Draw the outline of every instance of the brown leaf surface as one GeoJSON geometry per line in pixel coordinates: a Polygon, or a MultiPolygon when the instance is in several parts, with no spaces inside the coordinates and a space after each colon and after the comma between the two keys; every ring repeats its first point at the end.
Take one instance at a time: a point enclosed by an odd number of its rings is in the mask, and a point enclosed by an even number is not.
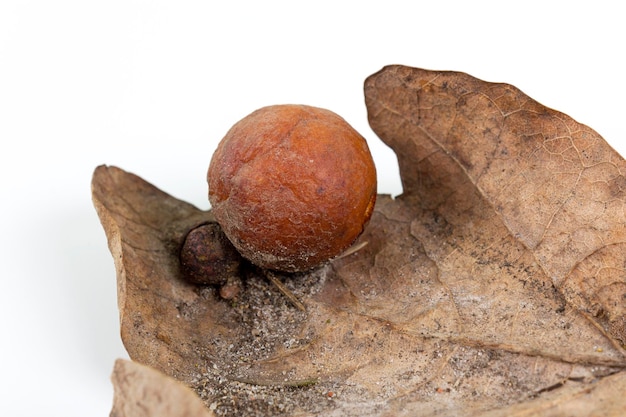
{"type": "MultiPolygon", "coordinates": [[[[460,73],[427,71],[399,66],[387,68],[369,78],[365,86],[370,124],[382,139],[398,152],[405,194],[413,197],[416,206],[439,214],[457,231],[472,228],[463,235],[486,239],[468,242],[473,248],[452,247],[427,249],[433,260],[451,256],[467,262],[467,274],[472,264],[498,264],[476,256],[476,246],[502,248],[512,257],[516,253],[527,258],[524,262],[540,269],[543,274],[532,274],[543,285],[553,284],[569,306],[603,329],[616,345],[626,346],[626,276],[625,272],[626,228],[626,162],[596,132],[565,115],[541,105],[510,85],[487,83],[460,73]]],[[[485,255],[493,260],[494,249],[485,255]]],[[[496,253],[501,262],[506,257],[496,253]]]]}
{"type": "Polygon", "coordinates": [[[106,232],[117,269],[122,338],[132,359],[157,369],[190,385],[217,415],[351,415],[358,416],[419,415],[566,415],[575,403],[583,410],[602,410],[605,415],[623,415],[626,401],[620,393],[626,387],[625,320],[626,289],[624,161],[598,134],[561,113],[542,106],[510,85],[487,83],[463,74],[393,66],[371,76],[364,85],[371,127],[398,154],[405,193],[396,200],[380,195],[371,223],[361,239],[369,244],[357,253],[335,261],[313,273],[281,278],[306,306],[307,313],[297,310],[257,271],[250,267],[243,270],[244,289],[235,301],[220,300],[214,288],[193,286],[181,280],[178,252],[187,231],[213,217],[166,194],[137,177],[114,167],[98,167],[93,175],[93,200],[106,232]]]}
{"type": "Polygon", "coordinates": [[[186,417],[190,416],[201,417],[215,417],[214,413],[206,408],[204,404],[195,394],[192,390],[175,380],[151,368],[136,362],[117,360],[113,371],[112,380],[114,387],[114,403],[110,417],[186,417]]]}

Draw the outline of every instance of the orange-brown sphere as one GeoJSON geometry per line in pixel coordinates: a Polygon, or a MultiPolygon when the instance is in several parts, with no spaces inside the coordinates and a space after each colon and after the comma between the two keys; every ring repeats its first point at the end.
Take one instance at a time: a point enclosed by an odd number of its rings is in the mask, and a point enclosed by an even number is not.
{"type": "Polygon", "coordinates": [[[213,212],[228,238],[242,255],[253,263],[263,268],[291,272],[309,270],[340,254],[354,243],[371,217],[376,197],[376,171],[367,143],[345,120],[329,110],[303,105],[278,105],[260,108],[235,124],[222,140],[212,158],[208,172],[209,198],[213,212]]]}

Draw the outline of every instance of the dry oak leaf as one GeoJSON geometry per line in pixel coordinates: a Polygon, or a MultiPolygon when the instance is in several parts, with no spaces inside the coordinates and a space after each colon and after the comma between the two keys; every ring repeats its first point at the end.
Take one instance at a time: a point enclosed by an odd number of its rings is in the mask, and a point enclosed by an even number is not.
{"type": "Polygon", "coordinates": [[[626,354],[624,350],[625,258],[624,251],[624,161],[598,134],[561,113],[542,106],[510,85],[487,83],[466,74],[389,66],[365,80],[365,95],[371,127],[398,155],[405,194],[395,199],[380,195],[371,222],[361,238],[368,246],[311,273],[281,278],[307,308],[306,314],[296,309],[254,267],[242,265],[243,289],[236,301],[220,300],[215,288],[190,285],[181,279],[178,251],[188,230],[213,219],[211,215],[162,192],[136,176],[114,167],[97,167],[92,182],[93,198],[116,264],[122,339],[132,359],[157,369],[191,387],[217,415],[334,415],[338,416],[465,415],[479,416],[625,414],[626,398],[616,394],[626,387],[626,354]]]}
{"type": "Polygon", "coordinates": [[[206,408],[204,404],[192,390],[175,380],[147,366],[134,362],[118,359],[115,364],[112,379],[114,387],[114,402],[110,417],[186,417],[190,416],[201,417],[215,417],[214,413],[206,408]]]}
{"type": "MultiPolygon", "coordinates": [[[[370,124],[375,132],[394,149],[403,149],[398,155],[405,194],[413,196],[418,205],[436,212],[454,224],[467,220],[461,227],[478,228],[482,236],[489,236],[494,248],[503,247],[511,254],[519,248],[554,286],[570,306],[605,331],[616,346],[626,344],[626,162],[596,132],[565,115],[541,105],[510,85],[488,83],[455,72],[433,72],[394,65],[370,77],[365,86],[370,124]],[[484,209],[482,225],[474,224],[460,208],[467,204],[484,209]]],[[[434,257],[460,256],[464,253],[445,246],[429,250],[434,257]]]]}

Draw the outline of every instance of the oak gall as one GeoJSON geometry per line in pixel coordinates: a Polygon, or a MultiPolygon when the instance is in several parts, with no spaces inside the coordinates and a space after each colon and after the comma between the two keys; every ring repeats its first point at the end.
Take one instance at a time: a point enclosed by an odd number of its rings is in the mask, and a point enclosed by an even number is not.
{"type": "Polygon", "coordinates": [[[241,256],[221,230],[220,225],[216,223],[207,223],[194,228],[187,234],[180,252],[180,262],[183,275],[186,280],[195,284],[212,285],[221,285],[226,283],[231,276],[237,274],[242,260],[241,256]]]}
{"type": "Polygon", "coordinates": [[[209,198],[213,213],[228,238],[242,255],[256,265],[266,269],[294,272],[309,270],[340,254],[354,243],[371,217],[376,198],[376,169],[365,139],[342,118],[329,110],[303,105],[276,105],[259,109],[237,122],[220,142],[212,158],[208,172],[209,198]]]}

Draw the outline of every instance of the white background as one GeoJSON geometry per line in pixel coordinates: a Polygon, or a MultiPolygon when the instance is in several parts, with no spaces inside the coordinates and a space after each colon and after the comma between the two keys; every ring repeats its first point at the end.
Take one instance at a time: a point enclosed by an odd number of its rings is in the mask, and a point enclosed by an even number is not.
{"type": "Polygon", "coordinates": [[[597,130],[619,153],[626,154],[624,58],[626,31],[620,2],[569,2],[402,1],[226,1],[13,1],[0,2],[0,239],[0,360],[0,416],[107,416],[113,396],[109,376],[115,358],[127,356],[119,339],[114,268],[104,235],[90,200],[90,181],[94,167],[104,163],[118,166],[135,173],[177,197],[208,209],[205,175],[213,149],[232,124],[259,106],[282,103],[301,103],[325,107],[339,113],[367,138],[378,167],[380,192],[398,194],[401,190],[394,156],[368,128],[362,92],[363,79],[385,65],[395,63],[432,69],[464,71],[485,80],[511,83],[545,105],[564,112],[597,130]]]}

